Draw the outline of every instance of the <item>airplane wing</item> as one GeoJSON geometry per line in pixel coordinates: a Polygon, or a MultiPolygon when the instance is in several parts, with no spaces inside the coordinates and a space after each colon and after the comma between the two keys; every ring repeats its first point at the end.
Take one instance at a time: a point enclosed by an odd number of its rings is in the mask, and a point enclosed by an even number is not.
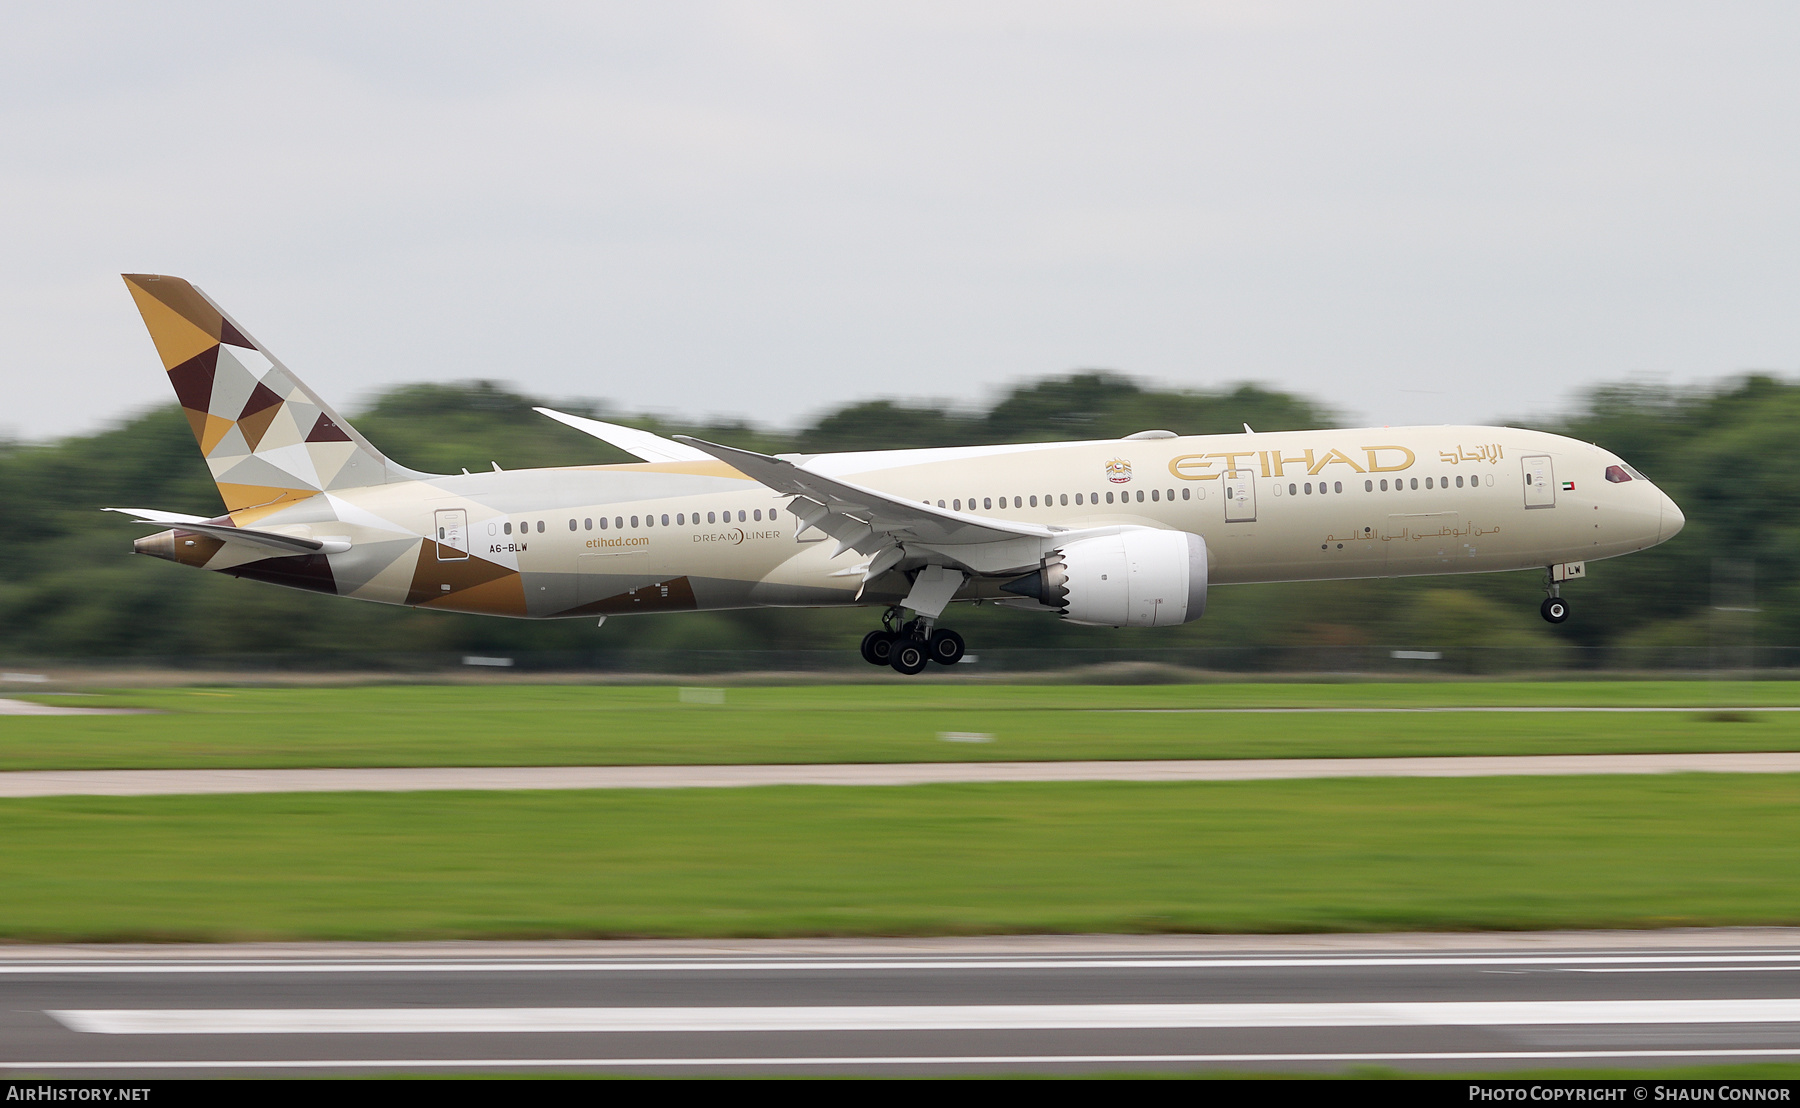
{"type": "Polygon", "coordinates": [[[927,546],[978,544],[1028,538],[1049,538],[1057,532],[1039,525],[966,514],[903,499],[845,481],[816,474],[790,461],[678,435],[676,440],[723,461],[772,490],[795,498],[790,507],[804,528],[815,527],[839,541],[839,553],[849,548],[870,555],[904,541],[927,546]]]}
{"type": "Polygon", "coordinates": [[[134,516],[134,522],[162,526],[173,526],[183,530],[196,532],[226,541],[242,543],[275,551],[285,555],[324,553],[338,553],[349,546],[340,540],[332,542],[208,522],[204,517],[148,509],[126,508],[107,508],[102,510],[134,516]]]}
{"type": "Polygon", "coordinates": [[[608,443],[645,461],[653,462],[696,461],[710,460],[711,455],[647,431],[563,413],[544,407],[537,407],[533,410],[608,443]]]}

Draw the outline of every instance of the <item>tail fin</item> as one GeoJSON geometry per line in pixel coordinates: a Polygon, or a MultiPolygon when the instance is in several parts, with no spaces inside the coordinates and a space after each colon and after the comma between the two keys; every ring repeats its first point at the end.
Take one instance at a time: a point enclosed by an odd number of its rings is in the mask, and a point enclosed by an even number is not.
{"type": "Polygon", "coordinates": [[[389,461],[283,365],[267,353],[196,287],[176,277],[130,274],[123,276],[144,320],[228,510],[239,524],[248,523],[284,505],[332,489],[374,485],[418,475],[389,461]]]}

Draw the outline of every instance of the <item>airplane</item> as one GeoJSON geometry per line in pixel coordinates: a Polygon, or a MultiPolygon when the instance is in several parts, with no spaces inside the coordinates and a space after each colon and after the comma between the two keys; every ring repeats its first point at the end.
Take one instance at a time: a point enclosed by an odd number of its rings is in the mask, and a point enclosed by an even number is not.
{"type": "Polygon", "coordinates": [[[539,407],[538,412],[642,459],[631,463],[444,475],[413,471],[387,458],[197,287],[175,276],[123,275],[224,501],[220,516],[110,507],[160,531],[135,540],[134,552],[247,579],[386,604],[537,620],[768,607],[882,607],[881,625],[862,639],[863,659],[908,675],[964,658],[965,639],[940,621],[952,602],[990,603],[1101,627],[1174,627],[1203,617],[1211,585],[1534,570],[1545,573],[1544,620],[1568,619],[1562,584],[1585,577],[1587,562],[1639,551],[1671,539],[1686,523],[1679,506],[1642,474],[1607,449],[1552,434],[1509,427],[1419,426],[1183,436],[1157,428],[1109,440],[769,456],[686,436],[669,437],[539,407]]]}

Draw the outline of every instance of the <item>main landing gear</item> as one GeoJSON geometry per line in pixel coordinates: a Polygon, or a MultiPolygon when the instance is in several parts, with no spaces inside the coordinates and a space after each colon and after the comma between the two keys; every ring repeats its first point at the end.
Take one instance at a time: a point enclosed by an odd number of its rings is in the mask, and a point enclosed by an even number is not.
{"type": "Polygon", "coordinates": [[[886,665],[903,674],[912,675],[923,671],[930,661],[949,666],[959,663],[966,652],[966,644],[958,633],[947,628],[934,628],[934,621],[922,616],[900,623],[898,608],[890,608],[883,616],[883,629],[868,632],[861,642],[862,658],[874,666],[886,665]]]}

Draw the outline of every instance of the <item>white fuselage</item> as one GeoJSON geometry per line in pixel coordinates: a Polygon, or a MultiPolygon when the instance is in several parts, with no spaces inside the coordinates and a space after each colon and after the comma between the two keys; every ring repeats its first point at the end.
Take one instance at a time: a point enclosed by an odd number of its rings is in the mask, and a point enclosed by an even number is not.
{"type": "MultiPolygon", "coordinates": [[[[827,454],[795,459],[808,470],[902,498],[983,518],[1041,525],[1058,536],[1142,527],[1190,532],[1204,537],[1212,584],[1504,571],[1602,559],[1640,550],[1672,537],[1685,522],[1679,508],[1647,479],[1607,480],[1608,467],[1630,468],[1604,449],[1564,437],[1515,428],[1449,426],[1309,431],[827,454]]],[[[344,490],[266,518],[260,525],[350,543],[351,551],[330,556],[340,594],[369,600],[532,617],[588,614],[583,605],[643,588],[664,590],[679,579],[681,607],[692,609],[892,603],[907,585],[901,573],[866,586],[854,567],[869,560],[814,531],[798,533],[788,500],[718,461],[655,463],[467,474],[344,490]],[[435,535],[450,510],[461,511],[468,549],[480,560],[517,575],[517,584],[434,590],[434,568],[457,569],[424,552],[413,567],[358,571],[357,548],[435,535]]],[[[970,574],[957,597],[1002,599],[998,577],[1029,571],[1060,539],[1022,539],[945,551],[970,574]]],[[[649,601],[638,611],[669,610],[649,601]]]]}

